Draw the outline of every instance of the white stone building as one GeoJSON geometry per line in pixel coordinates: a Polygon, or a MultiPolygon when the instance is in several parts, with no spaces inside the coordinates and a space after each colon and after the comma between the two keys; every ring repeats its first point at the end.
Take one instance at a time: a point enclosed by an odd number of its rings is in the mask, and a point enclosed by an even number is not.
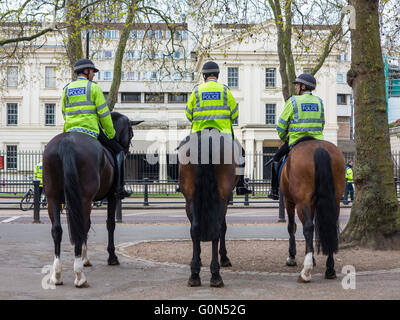
{"type": "MultiPolygon", "coordinates": [[[[224,27],[208,52],[209,57],[199,54],[195,60],[190,54],[197,46],[183,25],[179,33],[181,49],[173,51],[175,67],[158,69],[167,54],[169,34],[166,26],[158,25],[151,33],[142,25],[137,25],[131,36],[142,40],[140,47],[134,43],[128,46],[123,65],[123,76],[115,109],[134,120],[146,121],[134,129],[133,152],[159,152],[159,179],[167,179],[167,154],[173,154],[177,144],[190,132],[190,123],[185,116],[186,101],[195,85],[203,80],[200,75],[202,64],[211,58],[219,64],[221,71],[219,81],[228,85],[239,106],[238,123],[234,124],[235,135],[245,148],[247,154],[246,175],[251,178],[262,179],[268,175],[263,166],[263,154],[274,152],[281,144],[275,128],[284,104],[281,89],[281,83],[276,45],[276,33],[274,23],[270,21],[263,25],[269,31],[263,36],[254,37],[251,33],[244,33],[240,41],[234,36],[235,30],[230,27],[224,27]],[[145,44],[147,36],[160,41],[150,49],[145,44]],[[143,60],[146,55],[152,59],[143,60]]],[[[22,65],[9,65],[3,75],[5,85],[0,93],[0,149],[10,156],[21,150],[43,150],[48,141],[62,131],[61,96],[62,89],[70,80],[69,70],[62,61],[66,57],[61,38],[49,36],[48,43],[22,65]]],[[[350,116],[350,90],[347,84],[339,83],[338,74],[347,72],[348,64],[341,63],[338,59],[339,51],[333,51],[317,75],[317,88],[314,93],[324,100],[326,122],[324,133],[326,139],[336,144],[341,134],[338,130],[343,117],[350,116]],[[346,94],[345,105],[338,104],[339,94],[346,94]]],[[[91,53],[95,64],[100,71],[94,80],[99,83],[105,93],[109,91],[111,83],[114,57],[121,26],[116,23],[105,35],[108,39],[107,45],[100,48],[95,40],[91,42],[91,53]]],[[[305,72],[312,67],[305,62],[298,64],[297,74],[305,72]]],[[[18,165],[6,160],[5,165],[18,165]]]]}

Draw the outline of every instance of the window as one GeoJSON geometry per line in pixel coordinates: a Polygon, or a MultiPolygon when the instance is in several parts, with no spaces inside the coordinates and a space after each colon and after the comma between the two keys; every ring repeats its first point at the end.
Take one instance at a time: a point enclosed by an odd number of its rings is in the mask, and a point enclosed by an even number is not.
{"type": "Polygon", "coordinates": [[[53,103],[46,103],[45,106],[45,125],[48,126],[53,126],[56,124],[55,121],[55,106],[57,106],[53,103]]]}
{"type": "Polygon", "coordinates": [[[271,125],[275,124],[276,120],[276,104],[267,104],[265,105],[266,115],[266,124],[270,124],[271,125]]]}
{"type": "Polygon", "coordinates": [[[7,165],[7,169],[17,169],[17,146],[15,145],[7,145],[7,162],[6,160],[7,165]]]}
{"type": "Polygon", "coordinates": [[[238,68],[236,67],[228,67],[228,87],[233,88],[238,88],[238,68]]]}
{"type": "Polygon", "coordinates": [[[187,93],[168,93],[168,102],[171,103],[186,103],[187,101],[187,93]]]}
{"type": "Polygon", "coordinates": [[[16,103],[7,103],[7,125],[13,126],[18,124],[18,104],[16,103]]]}
{"type": "Polygon", "coordinates": [[[276,68],[266,68],[266,72],[265,76],[266,82],[265,87],[268,88],[274,88],[276,85],[276,68]]]}
{"type": "Polygon", "coordinates": [[[182,53],[178,51],[175,51],[173,54],[174,59],[181,59],[182,55],[182,53]]]}
{"type": "Polygon", "coordinates": [[[346,94],[337,94],[337,104],[346,104],[346,94]]]}
{"type": "Polygon", "coordinates": [[[16,88],[18,83],[18,67],[16,66],[11,66],[7,67],[7,87],[12,88],[16,88]]]}
{"type": "Polygon", "coordinates": [[[56,68],[54,67],[45,67],[45,88],[56,88],[56,68]]]}
{"type": "Polygon", "coordinates": [[[101,72],[99,72],[101,71],[97,72],[97,80],[100,81],[101,79],[101,72]]]}
{"type": "Polygon", "coordinates": [[[113,52],[110,50],[105,50],[104,53],[104,59],[111,59],[113,55],[113,52]]]}
{"type": "Polygon", "coordinates": [[[130,33],[130,38],[133,39],[140,39],[140,40],[144,38],[145,30],[132,30],[130,33]]]}
{"type": "Polygon", "coordinates": [[[139,92],[125,92],[121,93],[121,102],[124,103],[140,103],[141,101],[141,93],[139,92]]]}
{"type": "Polygon", "coordinates": [[[145,103],[164,103],[164,93],[145,93],[145,103]]]}
{"type": "Polygon", "coordinates": [[[125,56],[127,59],[131,59],[135,58],[135,51],[133,50],[129,51],[128,50],[125,54],[125,56]]]}
{"type": "Polygon", "coordinates": [[[344,75],[339,73],[337,75],[337,83],[344,83],[344,75]]]}
{"type": "Polygon", "coordinates": [[[173,77],[174,81],[181,81],[182,79],[182,74],[179,72],[175,72],[173,77]]]}
{"type": "Polygon", "coordinates": [[[111,81],[112,79],[112,72],[110,71],[104,71],[103,73],[104,75],[103,80],[107,81],[111,81]]]}
{"type": "Polygon", "coordinates": [[[150,39],[162,39],[162,30],[148,30],[147,33],[147,38],[150,39]]]}
{"type": "Polygon", "coordinates": [[[155,81],[158,80],[158,73],[156,72],[150,72],[150,79],[151,81],[155,81]]]}
{"type": "Polygon", "coordinates": [[[134,81],[135,79],[135,73],[133,72],[126,72],[126,80],[129,81],[134,81]]]}
{"type": "Polygon", "coordinates": [[[107,30],[103,31],[103,37],[106,39],[110,40],[114,40],[119,38],[119,30],[107,30]]]}

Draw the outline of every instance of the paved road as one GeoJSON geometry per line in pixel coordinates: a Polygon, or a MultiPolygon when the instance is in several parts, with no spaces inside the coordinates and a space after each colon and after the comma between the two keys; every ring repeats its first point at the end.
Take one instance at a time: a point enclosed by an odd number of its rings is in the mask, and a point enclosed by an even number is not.
{"type": "MultiPolygon", "coordinates": [[[[400,299],[400,270],[366,273],[356,276],[356,290],[345,290],[342,286],[343,275],[332,281],[325,280],[321,274],[314,274],[312,283],[304,285],[296,282],[297,274],[275,274],[222,271],[225,287],[220,289],[208,287],[209,269],[202,270],[203,287],[190,288],[185,285],[190,272],[189,267],[155,263],[127,257],[119,254],[121,265],[112,267],[106,264],[107,254],[106,250],[107,238],[102,212],[97,211],[89,237],[89,257],[93,265],[85,271],[90,287],[80,290],[73,287],[73,250],[68,240],[67,226],[63,224],[64,232],[62,247],[63,276],[64,284],[54,290],[42,288],[42,279],[47,275],[42,273],[42,268],[53,263],[53,244],[50,233],[50,225],[46,223],[38,224],[25,223],[22,218],[10,220],[17,212],[0,212],[0,299],[196,299],[243,299],[394,299],[400,299]]],[[[140,218],[141,223],[135,222],[119,224],[116,230],[116,242],[121,248],[125,244],[140,240],[189,239],[189,226],[187,222],[180,222],[185,212],[178,210],[163,211],[158,209],[124,213],[124,217],[140,218]],[[164,216],[178,219],[173,222],[153,223],[153,218],[164,216]]],[[[228,217],[228,226],[227,239],[287,238],[286,224],[258,222],[259,216],[267,216],[276,217],[276,210],[234,209],[228,217]],[[247,219],[246,223],[239,222],[238,218],[247,219]],[[234,223],[229,224],[230,218],[234,223]]],[[[296,237],[302,239],[302,231],[300,225],[296,237]]],[[[343,217],[347,216],[344,209],[343,217]]]]}

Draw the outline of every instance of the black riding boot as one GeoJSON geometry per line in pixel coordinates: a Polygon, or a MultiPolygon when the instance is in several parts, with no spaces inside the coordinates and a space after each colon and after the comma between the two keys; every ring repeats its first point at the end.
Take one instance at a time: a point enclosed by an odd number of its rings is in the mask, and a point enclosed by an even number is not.
{"type": "Polygon", "coordinates": [[[122,199],[126,197],[129,197],[132,193],[132,192],[125,190],[124,185],[125,185],[124,176],[124,165],[125,155],[123,151],[120,151],[116,156],[116,168],[117,166],[115,181],[115,185],[116,195],[118,199],[122,199]]]}
{"type": "Polygon", "coordinates": [[[278,181],[279,167],[280,162],[278,161],[274,161],[271,166],[271,189],[269,195],[268,193],[268,198],[270,198],[274,200],[279,200],[279,185],[278,181]]]}
{"type": "Polygon", "coordinates": [[[239,180],[236,186],[236,194],[238,195],[242,195],[251,194],[252,192],[249,188],[248,184],[245,180],[243,175],[241,175],[240,177],[239,175],[239,180]]]}

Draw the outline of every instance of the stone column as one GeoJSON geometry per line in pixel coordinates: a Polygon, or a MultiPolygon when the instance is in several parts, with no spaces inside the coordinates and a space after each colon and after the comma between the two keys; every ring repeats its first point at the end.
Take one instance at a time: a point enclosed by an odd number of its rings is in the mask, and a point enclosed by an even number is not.
{"type": "Polygon", "coordinates": [[[255,161],[256,165],[255,178],[256,179],[258,180],[263,179],[263,140],[256,140],[256,155],[255,161]]]}

